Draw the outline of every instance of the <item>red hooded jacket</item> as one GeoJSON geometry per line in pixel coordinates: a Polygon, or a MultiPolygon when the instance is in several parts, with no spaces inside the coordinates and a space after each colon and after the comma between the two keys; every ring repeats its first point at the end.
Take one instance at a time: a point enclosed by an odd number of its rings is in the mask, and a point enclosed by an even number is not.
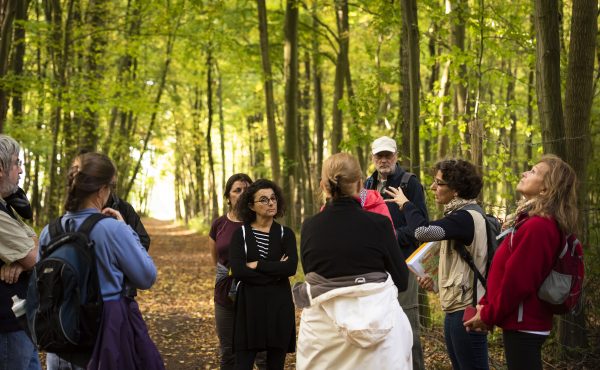
{"type": "Polygon", "coordinates": [[[561,234],[555,219],[537,216],[530,217],[526,214],[520,216],[517,221],[518,227],[514,233],[508,235],[499,247],[494,256],[488,276],[486,294],[479,303],[485,306],[481,311],[481,319],[489,326],[495,325],[507,330],[532,331],[550,331],[552,327],[552,321],[553,315],[546,303],[539,299],[537,293],[541,285],[553,268],[554,262],[561,248],[561,234]]]}

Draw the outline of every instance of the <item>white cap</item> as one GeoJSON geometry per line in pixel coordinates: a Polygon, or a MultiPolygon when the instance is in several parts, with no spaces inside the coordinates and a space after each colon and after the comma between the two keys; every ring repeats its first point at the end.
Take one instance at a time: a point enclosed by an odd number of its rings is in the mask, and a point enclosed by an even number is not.
{"type": "Polygon", "coordinates": [[[386,151],[394,153],[396,153],[397,149],[396,141],[393,139],[387,136],[383,136],[373,141],[372,146],[372,154],[374,155],[378,153],[386,151]]]}

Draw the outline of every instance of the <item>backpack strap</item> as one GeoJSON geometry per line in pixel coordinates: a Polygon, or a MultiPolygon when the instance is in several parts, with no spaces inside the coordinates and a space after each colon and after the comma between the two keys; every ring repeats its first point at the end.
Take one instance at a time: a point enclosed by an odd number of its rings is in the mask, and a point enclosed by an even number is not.
{"type": "Polygon", "coordinates": [[[467,263],[470,268],[474,273],[473,290],[473,295],[472,304],[474,308],[477,304],[477,281],[479,280],[484,288],[487,289],[487,280],[476,267],[472,256],[466,249],[465,245],[456,241],[453,245],[455,249],[462,259],[467,263]]]}
{"type": "Polygon", "coordinates": [[[245,225],[242,225],[242,231],[244,243],[244,248],[246,256],[247,256],[247,249],[246,236],[245,225]]]}
{"type": "Polygon", "coordinates": [[[80,226],[77,231],[84,234],[89,238],[89,235],[91,231],[98,222],[103,219],[110,217],[100,213],[94,213],[87,217],[83,223],[80,226]]]}
{"type": "MultiPolygon", "coordinates": [[[[245,253],[247,256],[247,251],[246,234],[245,225],[242,225],[242,232],[244,243],[244,247],[245,253]]],[[[281,229],[281,237],[283,240],[284,233],[284,229],[283,225],[280,225],[281,229]]]]}
{"type": "MultiPolygon", "coordinates": [[[[467,250],[465,245],[456,241],[452,245],[462,259],[466,262],[474,274],[473,289],[473,295],[472,304],[474,308],[477,303],[477,280],[481,283],[484,289],[487,289],[487,280],[475,265],[473,258],[469,251],[467,250]]],[[[491,260],[490,251],[490,238],[494,236],[491,233],[491,229],[483,209],[477,204],[469,204],[462,207],[460,210],[474,210],[481,214],[485,222],[487,239],[488,253],[486,265],[486,275],[489,269],[489,261],[491,260]]]]}
{"type": "Polygon", "coordinates": [[[410,180],[411,177],[414,176],[416,177],[417,176],[413,173],[407,171],[405,172],[404,172],[401,178],[400,185],[401,189],[406,189],[410,180]]]}
{"type": "Polygon", "coordinates": [[[62,220],[63,216],[61,216],[49,223],[48,229],[50,236],[51,240],[64,233],[64,229],[62,226],[62,220]]]}

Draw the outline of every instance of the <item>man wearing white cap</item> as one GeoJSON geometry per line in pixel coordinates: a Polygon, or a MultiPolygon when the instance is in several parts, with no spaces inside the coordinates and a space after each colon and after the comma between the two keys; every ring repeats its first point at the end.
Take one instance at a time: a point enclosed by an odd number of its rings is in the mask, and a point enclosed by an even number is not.
{"type": "MultiPolygon", "coordinates": [[[[372,159],[376,170],[365,182],[365,188],[379,191],[384,198],[392,198],[383,191],[388,187],[402,188],[409,200],[419,208],[427,220],[428,214],[422,185],[414,174],[404,170],[398,162],[396,141],[388,136],[382,136],[372,142],[372,159]]],[[[406,291],[399,293],[398,298],[401,306],[408,317],[413,331],[413,346],[412,351],[413,369],[417,370],[424,369],[423,353],[419,336],[419,323],[418,300],[417,296],[418,288],[414,274],[409,274],[408,287],[406,291]]],[[[392,218],[401,250],[406,258],[415,250],[418,245],[413,233],[408,230],[405,216],[396,203],[390,202],[387,205],[392,218]]]]}

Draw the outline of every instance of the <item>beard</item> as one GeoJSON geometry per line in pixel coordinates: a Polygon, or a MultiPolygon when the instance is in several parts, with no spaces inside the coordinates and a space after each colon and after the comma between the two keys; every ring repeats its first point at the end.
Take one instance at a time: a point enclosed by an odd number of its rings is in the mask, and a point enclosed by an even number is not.
{"type": "Polygon", "coordinates": [[[378,173],[386,177],[390,175],[394,172],[395,167],[394,165],[390,165],[388,166],[379,166],[377,169],[378,173]]]}
{"type": "Polygon", "coordinates": [[[0,196],[5,197],[6,197],[14,193],[17,189],[17,185],[11,183],[7,181],[6,182],[0,183],[0,196]]]}

